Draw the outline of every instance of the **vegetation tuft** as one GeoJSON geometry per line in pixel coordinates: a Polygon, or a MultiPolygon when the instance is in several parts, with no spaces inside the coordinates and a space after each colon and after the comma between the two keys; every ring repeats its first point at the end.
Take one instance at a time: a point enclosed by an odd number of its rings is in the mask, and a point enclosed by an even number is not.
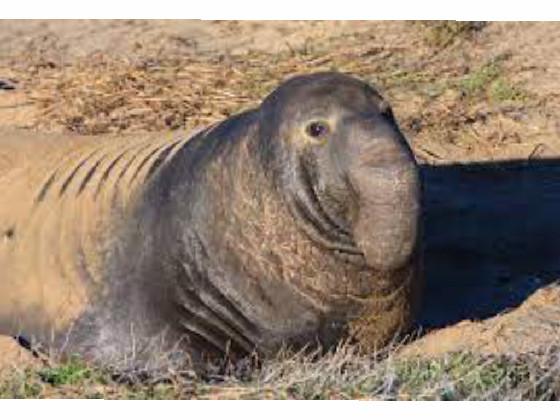
{"type": "Polygon", "coordinates": [[[386,357],[362,355],[351,345],[344,345],[324,355],[284,353],[241,375],[232,373],[202,377],[171,374],[122,382],[114,372],[88,366],[75,358],[54,367],[15,371],[0,384],[0,398],[95,398],[118,399],[326,399],[421,400],[514,400],[525,399],[550,400],[560,398],[560,353],[558,349],[550,349],[539,354],[483,356],[471,353],[452,353],[438,358],[400,357],[393,352],[386,357]]]}
{"type": "Polygon", "coordinates": [[[420,21],[419,23],[424,29],[424,41],[430,46],[437,48],[444,48],[452,44],[458,40],[467,39],[471,38],[473,34],[477,33],[485,27],[487,23],[485,22],[467,21],[420,21]]]}

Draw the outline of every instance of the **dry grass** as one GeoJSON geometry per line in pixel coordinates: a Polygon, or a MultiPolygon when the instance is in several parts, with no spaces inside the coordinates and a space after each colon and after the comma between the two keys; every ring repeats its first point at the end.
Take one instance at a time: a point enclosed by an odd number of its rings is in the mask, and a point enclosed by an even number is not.
{"type": "MultiPolygon", "coordinates": [[[[420,156],[430,160],[447,158],[441,152],[450,145],[468,154],[479,146],[500,147],[519,140],[524,118],[537,113],[541,102],[509,77],[512,71],[501,65],[509,59],[507,55],[474,65],[462,52],[483,25],[476,23],[423,22],[410,24],[419,34],[408,48],[379,43],[372,32],[311,41],[300,48],[277,54],[254,52],[233,56],[175,56],[171,54],[146,53],[128,59],[97,55],[69,62],[60,59],[55,40],[49,48],[30,48],[27,58],[16,60],[12,70],[38,112],[29,125],[40,130],[68,130],[84,134],[97,134],[109,132],[160,130],[198,127],[224,118],[241,110],[255,105],[280,82],[293,75],[317,71],[337,70],[352,74],[379,86],[392,103],[403,128],[413,139],[413,145],[420,156]],[[448,41],[435,45],[425,38],[443,31],[448,41]]],[[[532,139],[525,135],[524,142],[532,139]]]]}
{"type": "Polygon", "coordinates": [[[42,109],[41,118],[34,124],[38,128],[52,128],[56,125],[85,134],[97,134],[111,131],[134,130],[156,130],[195,126],[221,119],[255,104],[281,81],[292,75],[314,71],[340,70],[359,75],[380,73],[381,61],[373,58],[383,53],[382,49],[360,48],[346,53],[326,54],[322,51],[313,52],[296,52],[271,56],[261,53],[254,53],[241,57],[200,59],[192,58],[150,58],[137,61],[116,60],[98,56],[64,67],[35,67],[25,73],[32,78],[27,84],[30,88],[30,98],[42,109]]]}
{"type": "Polygon", "coordinates": [[[393,352],[371,356],[360,355],[353,346],[343,345],[326,355],[281,353],[276,359],[265,361],[259,369],[243,364],[226,373],[201,376],[171,372],[167,375],[130,380],[106,370],[96,369],[75,359],[60,365],[13,372],[10,378],[0,383],[0,398],[95,398],[118,399],[360,399],[387,400],[455,400],[459,399],[484,400],[557,399],[560,395],[560,352],[554,348],[543,352],[516,356],[479,356],[469,353],[453,353],[437,358],[401,358],[393,352]]]}
{"type": "MultiPolygon", "coordinates": [[[[34,124],[35,128],[52,129],[58,126],[84,134],[96,134],[114,131],[157,130],[197,126],[221,119],[256,103],[282,80],[292,75],[314,71],[340,70],[359,75],[378,73],[383,63],[380,58],[388,54],[383,48],[367,46],[367,42],[351,49],[317,46],[275,55],[255,52],[241,56],[225,57],[144,57],[133,60],[119,59],[98,55],[67,64],[48,58],[43,50],[35,51],[30,58],[19,61],[31,64],[19,69],[21,79],[28,90],[30,99],[41,109],[41,116],[34,124]]],[[[337,42],[349,42],[345,38],[337,42]]]]}

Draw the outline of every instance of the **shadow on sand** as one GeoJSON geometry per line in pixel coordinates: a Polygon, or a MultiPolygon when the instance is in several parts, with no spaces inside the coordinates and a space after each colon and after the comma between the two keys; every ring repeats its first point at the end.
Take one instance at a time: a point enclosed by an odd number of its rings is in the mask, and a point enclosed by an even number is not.
{"type": "Polygon", "coordinates": [[[546,160],[458,164],[422,167],[425,199],[425,266],[426,286],[422,312],[419,321],[422,327],[428,329],[445,326],[466,319],[484,319],[520,304],[536,290],[560,278],[560,159],[546,160]]]}

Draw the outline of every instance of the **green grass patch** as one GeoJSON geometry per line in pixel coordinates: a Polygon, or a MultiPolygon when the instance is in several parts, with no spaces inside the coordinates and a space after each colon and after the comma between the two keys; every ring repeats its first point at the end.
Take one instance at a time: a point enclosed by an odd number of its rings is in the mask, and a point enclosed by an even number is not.
{"type": "Polygon", "coordinates": [[[470,73],[459,82],[459,86],[464,93],[469,96],[476,96],[484,93],[491,83],[501,75],[501,68],[500,61],[496,60],[493,60],[470,73]]]}
{"type": "Polygon", "coordinates": [[[508,80],[503,67],[504,61],[508,59],[508,55],[501,55],[491,60],[468,74],[459,80],[456,86],[461,90],[467,99],[476,100],[485,99],[496,103],[507,102],[521,102],[527,100],[529,96],[525,90],[520,86],[508,80]]]}
{"type": "Polygon", "coordinates": [[[45,382],[56,386],[65,385],[72,385],[90,379],[93,375],[93,370],[89,367],[77,357],[73,357],[67,362],[55,367],[47,367],[40,370],[38,372],[39,377],[45,382]]]}
{"type": "Polygon", "coordinates": [[[490,86],[488,94],[490,99],[495,102],[522,102],[528,99],[529,96],[527,92],[520,87],[516,85],[509,82],[503,78],[500,77],[492,82],[490,86]]]}
{"type": "Polygon", "coordinates": [[[450,355],[442,359],[409,361],[397,364],[397,375],[402,382],[401,391],[415,399],[463,400],[472,398],[497,397],[501,395],[514,395],[515,391],[519,392],[519,397],[525,396],[528,390],[521,389],[524,383],[530,388],[531,378],[529,366],[525,364],[517,364],[507,360],[499,358],[485,360],[467,353],[450,355]]]}

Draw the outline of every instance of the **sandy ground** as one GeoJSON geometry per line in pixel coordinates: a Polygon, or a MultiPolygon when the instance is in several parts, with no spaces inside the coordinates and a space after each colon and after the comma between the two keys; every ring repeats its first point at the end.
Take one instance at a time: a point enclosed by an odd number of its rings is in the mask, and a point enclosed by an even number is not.
{"type": "MultiPolygon", "coordinates": [[[[107,60],[183,59],[209,61],[214,72],[223,70],[233,78],[230,86],[216,84],[202,91],[202,102],[216,103],[215,93],[242,82],[244,72],[255,70],[244,62],[260,59],[261,78],[274,84],[290,71],[269,72],[267,66],[281,66],[294,55],[305,71],[332,65],[378,83],[393,104],[395,113],[424,167],[426,194],[426,299],[418,325],[430,333],[411,345],[408,351],[428,354],[465,348],[486,351],[526,351],[554,343],[558,337],[560,291],[554,286],[560,272],[560,223],[556,222],[560,209],[560,37],[560,23],[538,23],[492,22],[465,36],[461,33],[444,43],[421,25],[408,22],[263,22],[153,21],[4,21],[0,26],[0,85],[0,127],[62,131],[74,130],[64,112],[69,96],[85,101],[91,91],[68,86],[78,63],[100,54],[107,60]],[[280,59],[274,64],[261,54],[276,54],[280,59]],[[319,44],[322,49],[307,58],[319,44]],[[500,62],[498,70],[487,63],[500,62]]],[[[184,82],[169,78],[172,91],[186,88],[179,83],[197,84],[201,73],[194,73],[184,82]]],[[[157,124],[142,125],[143,115],[137,125],[123,125],[118,128],[128,131],[158,128],[157,124]]],[[[260,95],[240,99],[236,106],[254,103],[260,95]]],[[[217,119],[221,114],[208,113],[208,120],[217,119]]],[[[94,89],[96,81],[88,81],[87,89],[94,89]]],[[[113,128],[113,118],[101,130],[113,128]]],[[[91,126],[83,124],[86,135],[91,126]]]]}
{"type": "Polygon", "coordinates": [[[366,31],[372,27],[371,23],[366,21],[359,22],[343,21],[334,22],[316,21],[245,21],[157,20],[118,20],[114,21],[84,20],[64,20],[34,21],[4,21],[0,30],[0,42],[3,47],[0,56],[8,57],[25,52],[28,43],[45,43],[56,39],[64,54],[70,59],[102,51],[118,56],[133,55],[144,49],[157,50],[165,54],[173,53],[222,54],[241,54],[251,50],[267,51],[273,53],[292,48],[298,48],[310,39],[366,31]]]}

